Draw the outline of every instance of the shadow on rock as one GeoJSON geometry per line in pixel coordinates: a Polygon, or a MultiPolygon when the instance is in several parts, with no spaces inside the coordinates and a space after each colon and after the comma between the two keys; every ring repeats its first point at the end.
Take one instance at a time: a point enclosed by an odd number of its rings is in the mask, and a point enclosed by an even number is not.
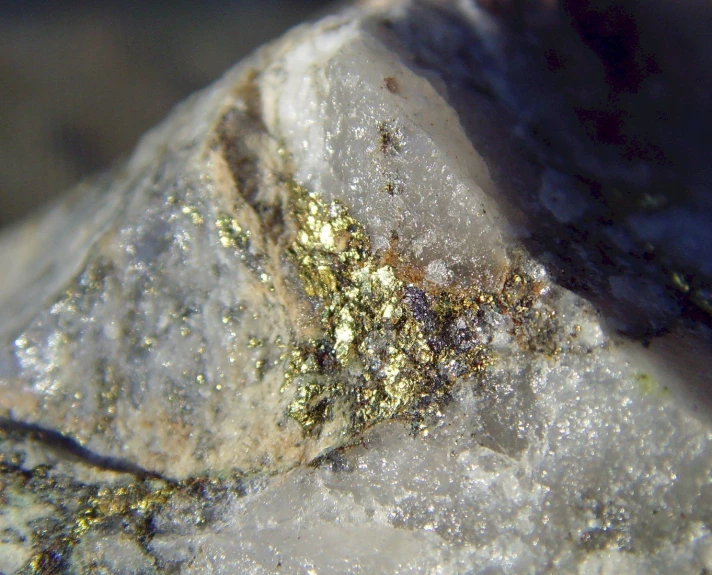
{"type": "Polygon", "coordinates": [[[655,5],[647,12],[636,2],[565,2],[561,4],[473,0],[457,13],[429,2],[422,2],[405,17],[374,21],[376,32],[395,49],[405,44],[413,68],[435,71],[445,82],[447,94],[474,146],[487,163],[501,196],[495,198],[531,254],[544,263],[556,282],[592,302],[604,317],[609,329],[648,348],[687,382],[694,405],[712,406],[712,388],[710,384],[712,304],[712,179],[707,160],[712,152],[712,125],[709,115],[712,52],[705,46],[703,22],[712,21],[712,6],[693,1],[682,8],[655,5]],[[670,26],[653,25],[661,20],[670,26]]]}

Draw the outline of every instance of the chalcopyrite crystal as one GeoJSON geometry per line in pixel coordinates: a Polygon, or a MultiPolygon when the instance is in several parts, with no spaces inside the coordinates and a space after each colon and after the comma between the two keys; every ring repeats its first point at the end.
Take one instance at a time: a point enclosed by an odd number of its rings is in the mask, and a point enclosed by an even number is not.
{"type": "Polygon", "coordinates": [[[608,219],[573,162],[551,162],[517,137],[523,122],[507,93],[518,86],[503,55],[503,25],[470,1],[369,1],[290,32],[178,107],[164,123],[147,134],[127,164],[73,192],[61,203],[0,238],[0,573],[430,574],[503,573],[705,573],[712,570],[712,470],[710,282],[708,190],[696,189],[679,203],[653,202],[638,187],[619,203],[605,191],[608,219]]]}

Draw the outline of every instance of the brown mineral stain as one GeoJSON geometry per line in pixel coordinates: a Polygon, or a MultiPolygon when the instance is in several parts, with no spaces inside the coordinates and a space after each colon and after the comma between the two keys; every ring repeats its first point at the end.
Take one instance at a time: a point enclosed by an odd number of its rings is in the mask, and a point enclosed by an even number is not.
{"type": "Polygon", "coordinates": [[[389,90],[388,91],[394,94],[400,95],[400,87],[399,83],[395,77],[391,76],[388,76],[384,78],[385,87],[389,90]]]}

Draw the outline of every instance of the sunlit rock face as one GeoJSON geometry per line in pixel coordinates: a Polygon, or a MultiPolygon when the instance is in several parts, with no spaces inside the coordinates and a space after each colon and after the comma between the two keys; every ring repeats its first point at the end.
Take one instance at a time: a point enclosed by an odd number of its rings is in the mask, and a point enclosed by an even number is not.
{"type": "Polygon", "coordinates": [[[466,2],[403,2],[369,2],[288,33],[178,108],[166,122],[147,135],[126,166],[76,191],[62,203],[1,239],[0,266],[7,272],[0,289],[0,572],[7,573],[539,573],[696,573],[712,569],[712,429],[709,412],[710,332],[704,288],[709,260],[704,249],[685,251],[684,274],[670,263],[674,251],[635,236],[634,220],[661,239],[677,233],[670,223],[687,204],[645,212],[634,206],[616,220],[616,206],[585,189],[575,163],[552,162],[518,138],[519,110],[505,95],[518,81],[493,61],[506,24],[466,2]]]}

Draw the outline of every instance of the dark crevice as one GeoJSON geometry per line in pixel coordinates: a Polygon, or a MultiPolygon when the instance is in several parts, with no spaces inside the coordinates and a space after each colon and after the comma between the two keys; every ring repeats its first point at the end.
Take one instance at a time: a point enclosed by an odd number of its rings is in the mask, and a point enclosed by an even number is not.
{"type": "Polygon", "coordinates": [[[40,443],[65,458],[78,460],[90,466],[109,471],[131,474],[139,479],[157,479],[172,483],[173,481],[154,471],[145,469],[136,464],[124,459],[98,454],[83,446],[76,440],[55,430],[48,429],[36,424],[18,421],[7,418],[0,417],[0,430],[33,441],[40,443]]]}

